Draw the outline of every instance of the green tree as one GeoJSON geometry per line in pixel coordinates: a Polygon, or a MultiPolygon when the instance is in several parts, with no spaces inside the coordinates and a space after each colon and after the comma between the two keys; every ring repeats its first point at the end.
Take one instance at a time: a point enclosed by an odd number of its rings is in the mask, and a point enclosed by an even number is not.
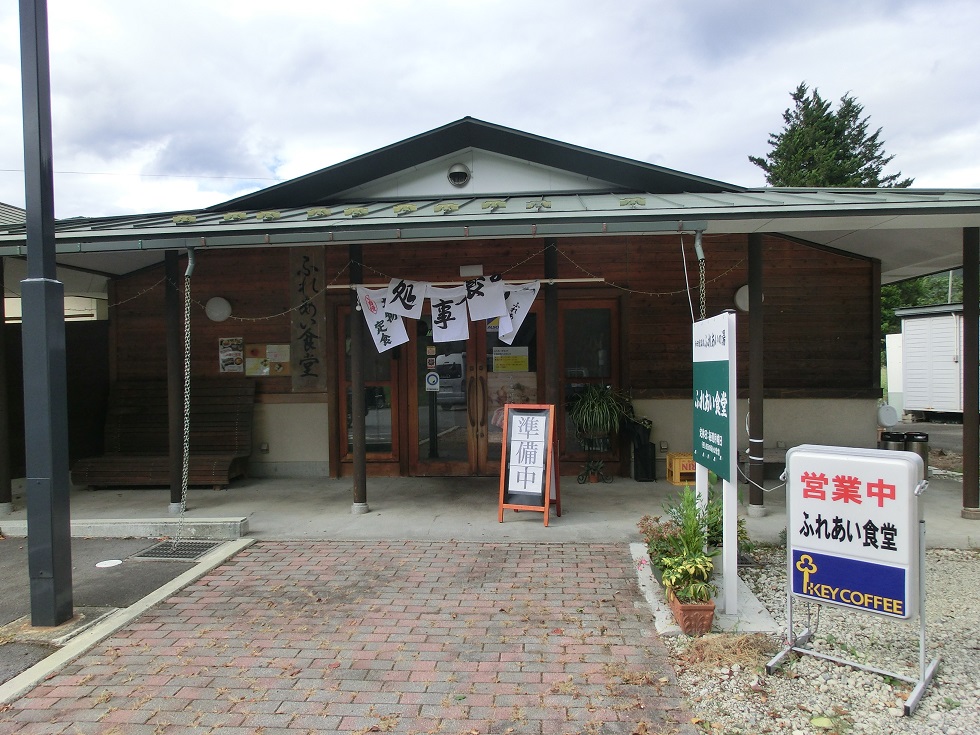
{"type": "Polygon", "coordinates": [[[844,94],[836,111],[814,90],[802,82],[791,95],[794,105],[783,112],[784,130],[769,135],[770,152],[764,157],[749,156],[749,160],[763,170],[770,186],[793,187],[907,187],[914,181],[910,178],[900,180],[901,173],[884,174],[883,169],[895,158],[884,154],[880,128],[869,134],[868,129],[869,117],[863,115],[863,107],[852,95],[844,94]]]}

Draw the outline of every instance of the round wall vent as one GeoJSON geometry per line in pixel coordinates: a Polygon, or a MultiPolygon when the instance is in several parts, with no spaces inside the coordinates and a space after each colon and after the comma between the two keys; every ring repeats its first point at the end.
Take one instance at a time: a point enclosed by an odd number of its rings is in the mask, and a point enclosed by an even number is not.
{"type": "Polygon", "coordinates": [[[468,183],[471,177],[470,171],[466,165],[461,163],[456,163],[450,167],[447,175],[450,183],[456,187],[463,187],[468,183]]]}

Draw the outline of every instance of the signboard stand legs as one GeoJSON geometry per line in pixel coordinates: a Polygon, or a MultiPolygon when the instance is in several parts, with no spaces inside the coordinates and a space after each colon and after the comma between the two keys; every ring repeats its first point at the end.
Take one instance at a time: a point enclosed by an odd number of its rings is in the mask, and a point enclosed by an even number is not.
{"type": "MultiPolygon", "coordinates": [[[[765,665],[767,674],[773,674],[792,653],[806,655],[906,682],[915,686],[904,704],[903,714],[908,717],[915,711],[926,689],[934,678],[940,659],[935,657],[927,666],[926,639],[925,524],[918,498],[929,485],[922,477],[921,459],[911,456],[920,481],[886,485],[880,478],[868,485],[877,492],[879,486],[888,490],[880,500],[907,500],[908,511],[917,520],[915,532],[910,535],[918,547],[907,571],[917,575],[917,584],[893,593],[858,587],[863,582],[849,572],[869,563],[861,559],[837,562],[820,548],[821,534],[812,535],[808,512],[802,511],[802,533],[794,528],[799,519],[791,510],[792,504],[803,505],[822,491],[815,481],[825,475],[817,473],[834,462],[841,474],[834,478],[856,479],[862,473],[873,478],[887,476],[888,470],[875,463],[881,454],[871,450],[802,446],[798,448],[805,472],[799,473],[791,456],[787,455],[787,516],[791,524],[788,537],[787,624],[787,645],[765,665]],[[915,606],[919,619],[919,669],[917,678],[911,677],[811,650],[807,646],[815,632],[809,624],[800,634],[796,633],[794,621],[794,596],[822,604],[817,598],[824,598],[830,604],[863,609],[865,614],[889,614],[893,617],[910,617],[909,611],[915,606]],[[798,473],[805,480],[798,491],[792,484],[798,473]],[[829,583],[810,582],[819,572],[829,583]],[[917,595],[917,604],[911,602],[910,595],[917,595]],[[844,589],[844,583],[852,585],[854,589],[844,589]]],[[[872,569],[871,578],[888,576],[891,572],[890,565],[876,564],[872,569]]],[[[877,538],[866,535],[861,549],[879,546],[877,538]]],[[[891,452],[899,463],[898,455],[912,455],[906,452],[891,452]]],[[[900,532],[896,538],[905,538],[900,532]]]]}
{"type": "Polygon", "coordinates": [[[920,538],[919,585],[920,589],[918,614],[920,623],[919,640],[919,675],[917,679],[845,659],[821,653],[806,648],[814,633],[808,627],[800,635],[795,635],[793,623],[793,596],[789,593],[787,603],[787,623],[789,634],[788,645],[766,664],[766,673],[771,676],[785,661],[791,653],[811,656],[872,673],[897,679],[915,685],[906,701],[903,710],[904,716],[910,716],[916,709],[926,689],[934,679],[940,660],[935,657],[927,666],[926,657],[925,577],[922,573],[925,566],[925,522],[920,520],[920,538]]]}

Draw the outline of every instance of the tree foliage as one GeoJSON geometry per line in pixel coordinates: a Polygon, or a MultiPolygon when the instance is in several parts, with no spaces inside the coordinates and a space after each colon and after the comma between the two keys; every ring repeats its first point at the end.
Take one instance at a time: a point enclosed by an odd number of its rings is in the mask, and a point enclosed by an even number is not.
{"type": "Polygon", "coordinates": [[[895,158],[884,154],[880,128],[868,134],[869,116],[863,116],[863,106],[850,94],[843,95],[836,111],[832,109],[830,102],[823,99],[815,88],[811,92],[805,83],[801,83],[791,95],[794,105],[783,112],[784,130],[769,135],[770,152],[764,157],[749,156],[749,160],[763,170],[770,186],[793,187],[906,187],[912,184],[912,178],[900,179],[902,173],[884,174],[884,168],[895,158]]]}

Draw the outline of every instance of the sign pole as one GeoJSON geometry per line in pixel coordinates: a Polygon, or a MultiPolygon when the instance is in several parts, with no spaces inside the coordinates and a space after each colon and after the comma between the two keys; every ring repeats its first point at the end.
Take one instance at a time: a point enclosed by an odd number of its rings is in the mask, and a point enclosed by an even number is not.
{"type": "Polygon", "coordinates": [[[724,574],[721,592],[724,614],[734,615],[738,613],[737,585],[738,577],[737,498],[737,453],[734,445],[737,434],[736,411],[736,314],[729,309],[718,316],[696,322],[693,326],[693,364],[694,382],[693,439],[697,491],[702,508],[706,507],[708,495],[708,470],[712,471],[723,481],[722,492],[723,545],[722,562],[724,574]]]}

